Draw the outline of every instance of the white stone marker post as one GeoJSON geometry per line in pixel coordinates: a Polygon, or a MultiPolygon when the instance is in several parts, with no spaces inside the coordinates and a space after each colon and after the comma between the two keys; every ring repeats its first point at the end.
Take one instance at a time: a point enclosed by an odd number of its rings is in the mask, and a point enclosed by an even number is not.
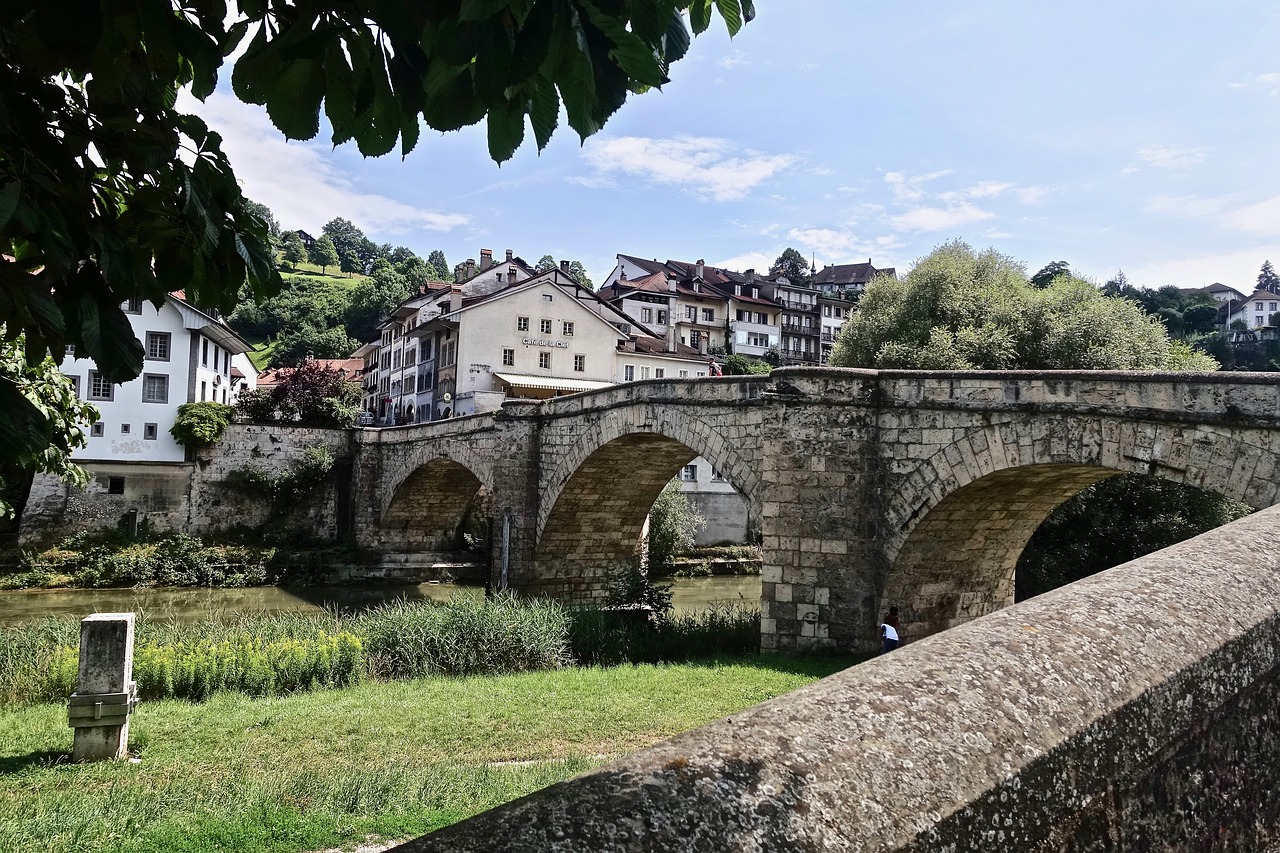
{"type": "Polygon", "coordinates": [[[77,690],[69,697],[68,724],[74,728],[73,761],[82,762],[127,758],[129,716],[136,704],[136,685],[132,679],[133,648],[135,613],[95,613],[81,620],[81,629],[77,690]]]}

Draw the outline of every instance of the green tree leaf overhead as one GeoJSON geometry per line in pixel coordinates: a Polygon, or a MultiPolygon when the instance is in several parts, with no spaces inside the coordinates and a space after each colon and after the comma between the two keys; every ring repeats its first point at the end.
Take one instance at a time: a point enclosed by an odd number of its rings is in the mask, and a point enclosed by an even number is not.
{"type": "MultiPolygon", "coordinates": [[[[684,15],[691,0],[493,0],[435,3],[262,0],[137,0],[133,2],[12,0],[0,5],[0,320],[6,342],[24,337],[23,353],[33,367],[72,344],[114,382],[124,382],[141,373],[144,353],[119,305],[137,297],[161,306],[167,293],[181,288],[192,303],[230,315],[243,287],[258,300],[281,288],[271,239],[273,223],[244,198],[218,136],[198,118],[176,110],[176,93],[185,88],[202,100],[214,92],[228,57],[237,56],[230,77],[233,90],[244,102],[264,105],[273,123],[290,139],[315,137],[323,108],[335,144],[352,141],[365,156],[415,148],[422,123],[436,130],[455,130],[489,118],[490,155],[501,162],[518,148],[528,116],[539,148],[549,143],[562,103],[570,125],[583,139],[599,130],[632,93],[665,83],[670,64],[684,56],[690,43],[684,15]]],[[[731,33],[755,14],[750,0],[717,0],[716,7],[731,33]]],[[[700,2],[694,29],[705,30],[711,13],[700,2]]]]}

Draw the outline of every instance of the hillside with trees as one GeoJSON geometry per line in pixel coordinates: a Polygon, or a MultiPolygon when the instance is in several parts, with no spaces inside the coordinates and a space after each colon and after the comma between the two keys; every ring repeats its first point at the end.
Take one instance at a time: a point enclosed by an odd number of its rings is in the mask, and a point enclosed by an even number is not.
{"type": "MultiPolygon", "coordinates": [[[[307,238],[297,231],[281,230],[279,238],[282,287],[274,296],[256,303],[251,292],[243,290],[241,303],[227,320],[232,328],[248,340],[263,347],[255,355],[259,367],[286,367],[298,365],[308,355],[323,359],[346,357],[364,342],[376,338],[376,327],[392,308],[424,282],[451,278],[443,251],[433,250],[425,260],[406,247],[374,243],[355,224],[338,216],[325,225],[320,236],[306,245],[307,238]],[[338,256],[342,258],[340,271],[332,270],[338,256]],[[305,258],[310,258],[310,267],[302,266],[305,258]]],[[[259,205],[267,217],[271,216],[269,209],[259,205]]]]}

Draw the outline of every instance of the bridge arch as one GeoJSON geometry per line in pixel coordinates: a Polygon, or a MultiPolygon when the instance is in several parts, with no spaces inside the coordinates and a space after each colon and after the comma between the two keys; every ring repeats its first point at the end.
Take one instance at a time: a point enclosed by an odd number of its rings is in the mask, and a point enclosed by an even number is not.
{"type": "Polygon", "coordinates": [[[614,410],[604,413],[576,437],[556,466],[543,479],[545,498],[540,508],[534,560],[538,577],[546,591],[577,599],[599,598],[603,591],[606,570],[635,556],[646,518],[663,487],[690,461],[701,455],[746,499],[749,515],[758,516],[759,475],[748,447],[736,446],[711,423],[683,412],[675,417],[655,406],[639,410],[614,410]]]}
{"type": "Polygon", "coordinates": [[[1014,418],[965,430],[926,459],[903,483],[899,498],[887,513],[885,553],[888,566],[882,587],[885,604],[902,607],[905,633],[916,638],[960,624],[1013,603],[1016,563],[1036,529],[1058,506],[1093,483],[1123,473],[1141,473],[1213,491],[1262,509],[1276,502],[1275,457],[1267,431],[1216,425],[1186,425],[1105,418],[1064,417],[1030,420],[1014,418]]]}
{"type": "Polygon", "coordinates": [[[403,462],[388,481],[391,485],[379,516],[379,529],[398,548],[407,551],[448,551],[456,549],[460,526],[470,510],[486,505],[492,494],[489,466],[462,441],[448,440],[422,445],[403,462]]]}

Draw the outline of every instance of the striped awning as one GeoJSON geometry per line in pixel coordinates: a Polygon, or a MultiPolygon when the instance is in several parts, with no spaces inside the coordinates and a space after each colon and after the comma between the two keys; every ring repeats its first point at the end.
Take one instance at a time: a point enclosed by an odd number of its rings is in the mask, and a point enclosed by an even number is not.
{"type": "Polygon", "coordinates": [[[498,372],[494,372],[493,375],[510,386],[518,388],[523,388],[562,391],[572,393],[587,391],[608,387],[614,383],[547,376],[539,376],[498,372]]]}

